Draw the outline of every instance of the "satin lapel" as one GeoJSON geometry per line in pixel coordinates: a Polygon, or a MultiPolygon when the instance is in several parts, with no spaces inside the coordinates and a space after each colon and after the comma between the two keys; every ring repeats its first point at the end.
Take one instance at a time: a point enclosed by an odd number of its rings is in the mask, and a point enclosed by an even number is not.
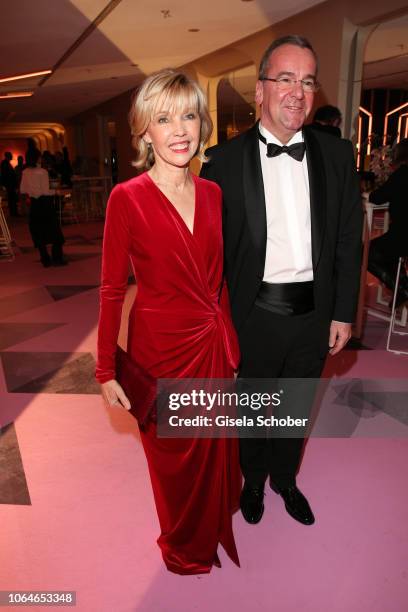
{"type": "Polygon", "coordinates": [[[316,270],[319,262],[326,222],[327,188],[326,175],[321,148],[312,128],[304,128],[304,139],[306,146],[306,151],[308,170],[310,194],[311,222],[312,246],[312,255],[313,269],[316,270]]]}
{"type": "Polygon", "coordinates": [[[258,123],[247,134],[244,144],[243,161],[243,175],[244,197],[248,223],[253,242],[257,251],[259,258],[259,274],[263,275],[265,262],[266,240],[266,214],[264,189],[257,132],[258,123]]]}

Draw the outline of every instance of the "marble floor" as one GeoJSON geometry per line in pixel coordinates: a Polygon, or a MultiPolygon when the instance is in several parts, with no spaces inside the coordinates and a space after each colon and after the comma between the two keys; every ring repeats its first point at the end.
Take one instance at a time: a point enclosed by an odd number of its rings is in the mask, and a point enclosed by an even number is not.
{"type": "MultiPolygon", "coordinates": [[[[269,609],[278,612],[405,612],[408,606],[408,547],[406,466],[408,459],[408,439],[384,437],[336,439],[312,438],[308,443],[298,483],[311,501],[317,519],[315,525],[307,528],[293,521],[284,510],[280,498],[267,489],[265,516],[258,526],[247,525],[238,512],[233,519],[241,566],[238,570],[220,550],[222,568],[203,576],[175,576],[165,570],[155,541],[159,530],[144,456],[135,422],[125,410],[104,407],[94,377],[102,223],[64,226],[68,267],[43,269],[29,238],[25,220],[18,219],[12,227],[16,254],[14,262],[0,261],[0,590],[76,590],[76,608],[82,612],[176,612],[269,609]]],[[[326,377],[407,378],[408,357],[385,352],[386,322],[372,317],[367,319],[363,338],[326,364],[326,377]]],[[[119,341],[125,342],[127,316],[136,288],[130,281],[119,341]]]]}

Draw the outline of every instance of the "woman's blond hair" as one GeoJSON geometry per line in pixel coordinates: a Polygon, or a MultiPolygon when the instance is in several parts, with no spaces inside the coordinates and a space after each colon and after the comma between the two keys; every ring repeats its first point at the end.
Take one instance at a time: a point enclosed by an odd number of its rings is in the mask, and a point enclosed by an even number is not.
{"type": "Polygon", "coordinates": [[[211,135],[213,127],[211,118],[208,109],[205,95],[197,83],[185,74],[173,69],[164,69],[149,76],[136,91],[133,97],[129,116],[132,138],[132,145],[136,151],[136,160],[131,164],[138,168],[150,168],[154,163],[154,155],[152,147],[147,144],[143,137],[154,115],[160,110],[165,110],[169,112],[183,111],[186,109],[195,111],[201,119],[200,140],[197,155],[202,162],[208,161],[204,154],[205,147],[211,135]]]}

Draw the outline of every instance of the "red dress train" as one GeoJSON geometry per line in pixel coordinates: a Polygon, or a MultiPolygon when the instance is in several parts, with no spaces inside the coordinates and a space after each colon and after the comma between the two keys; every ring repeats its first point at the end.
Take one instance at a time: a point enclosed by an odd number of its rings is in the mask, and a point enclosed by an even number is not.
{"type": "MultiPolygon", "coordinates": [[[[194,176],[195,190],[195,212],[193,232],[189,230],[176,209],[152,181],[148,174],[144,174],[114,188],[109,201],[104,235],[100,316],[98,342],[97,380],[104,382],[115,377],[114,358],[123,301],[127,285],[129,256],[137,281],[137,295],[129,316],[128,351],[135,361],[142,365],[154,376],[160,378],[230,378],[237,367],[239,356],[238,342],[231,321],[226,289],[219,298],[222,279],[223,255],[220,189],[216,184],[194,176]]],[[[140,434],[147,459],[161,531],[158,541],[167,569],[180,574],[209,573],[213,564],[218,564],[217,547],[220,542],[236,565],[240,565],[232,531],[232,513],[238,509],[241,484],[237,439],[161,439],[156,437],[156,426],[152,423],[140,434]]]]}

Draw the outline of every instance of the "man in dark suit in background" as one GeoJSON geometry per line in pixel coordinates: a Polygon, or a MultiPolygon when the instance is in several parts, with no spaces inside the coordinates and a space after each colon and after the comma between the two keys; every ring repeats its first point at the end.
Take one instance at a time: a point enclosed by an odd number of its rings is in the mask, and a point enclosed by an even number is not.
{"type": "Polygon", "coordinates": [[[333,135],[341,138],[341,131],[340,127],[342,120],[342,116],[340,111],[337,107],[330,105],[326,105],[320,107],[315,111],[312,124],[310,124],[313,128],[333,135]]]}
{"type": "MultiPolygon", "coordinates": [[[[247,132],[206,151],[209,161],[203,165],[202,176],[218,183],[223,191],[225,270],[230,295],[233,318],[239,336],[242,358],[240,372],[241,378],[319,378],[328,351],[333,355],[342,349],[350,338],[359,288],[362,214],[358,182],[351,143],[303,126],[313,104],[314,94],[318,88],[316,55],[308,40],[298,36],[288,36],[275,41],[267,50],[261,62],[255,98],[260,107],[260,122],[247,132]]],[[[268,475],[272,489],[280,494],[290,515],[303,524],[313,524],[314,517],[308,502],[295,483],[304,440],[300,438],[240,439],[240,456],[245,482],[241,497],[241,511],[249,523],[258,523],[263,513],[264,485],[268,475]]]]}
{"type": "Polygon", "coordinates": [[[14,168],[11,163],[13,157],[12,153],[7,151],[4,155],[4,159],[2,160],[0,168],[1,176],[1,181],[7,192],[7,198],[10,215],[15,217],[19,216],[17,206],[18,197],[17,192],[17,179],[14,168]]]}

